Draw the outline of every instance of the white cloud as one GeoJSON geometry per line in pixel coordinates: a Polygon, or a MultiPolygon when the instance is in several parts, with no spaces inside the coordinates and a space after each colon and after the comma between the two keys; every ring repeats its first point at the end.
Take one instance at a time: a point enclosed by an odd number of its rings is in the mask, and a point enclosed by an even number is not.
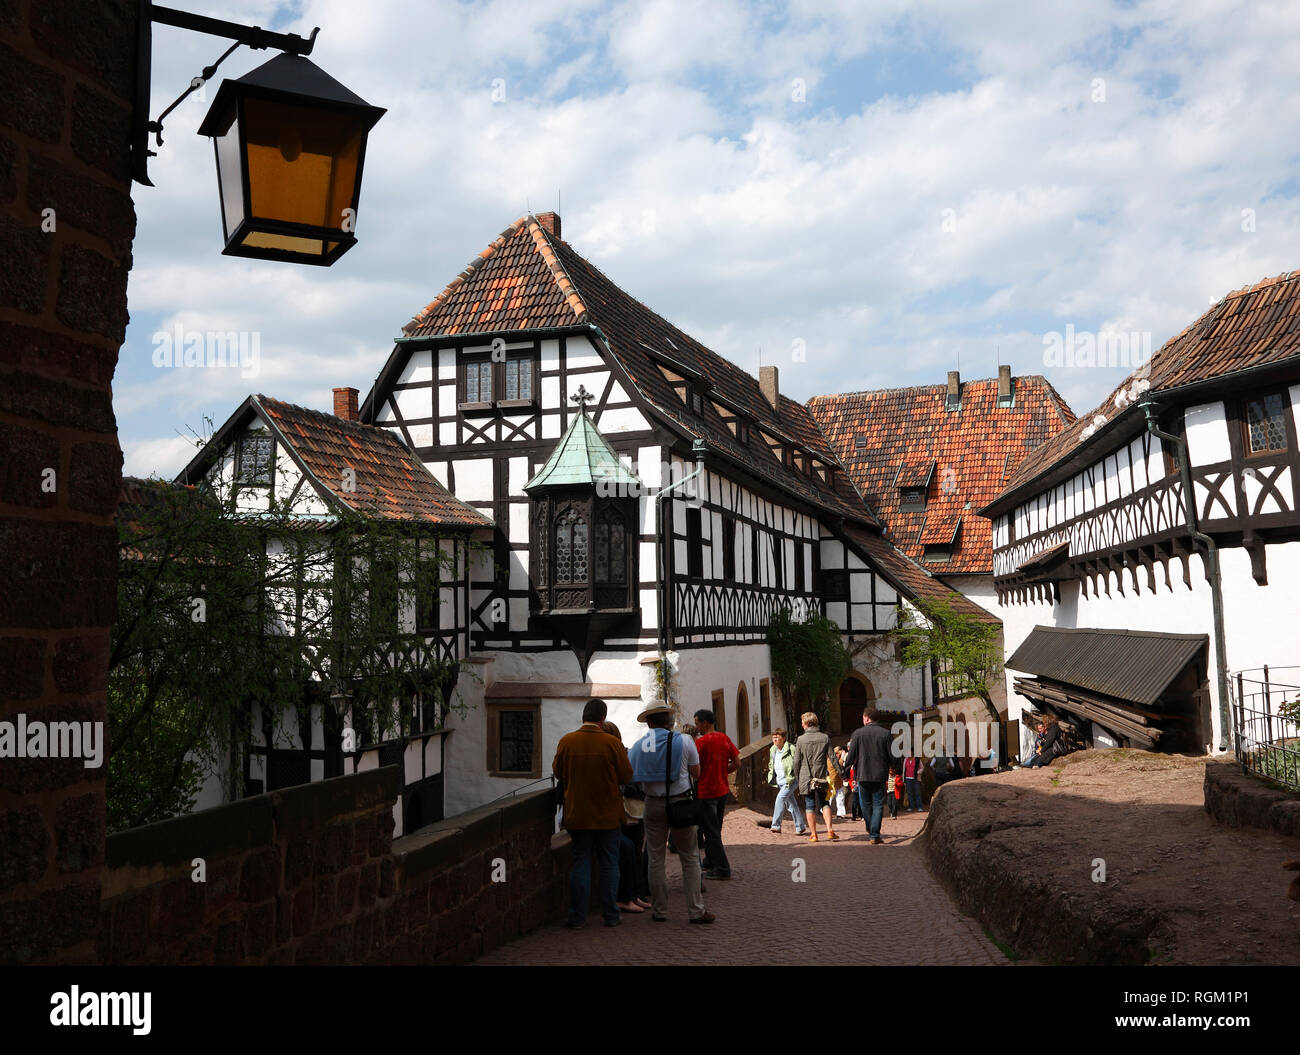
{"type": "MultiPolygon", "coordinates": [[[[349,0],[305,0],[294,31],[323,27],[313,60],[387,113],[370,139],[356,247],[329,271],[223,258],[211,146],[193,134],[205,107],[191,100],[170,117],[152,188],[136,191],[139,225],[129,296],[134,319],[115,386],[129,464],[167,455],[163,437],[207,414],[221,422],[251,390],[325,408],[332,384],[369,388],[402,324],[524,209],[550,209],[562,192],[565,237],[630,292],[746,368],[804,339],[808,360],[783,364],[782,387],[792,394],[939,381],[960,355],[964,376],[991,376],[1000,356],[1018,372],[1042,372],[1042,332],[1067,326],[1151,331],[1157,347],[1230,289],[1300,265],[1293,136],[1300,112],[1300,6],[1283,3],[1059,0],[1056,4],[932,2],[744,4],[623,3],[355,4],[349,0]],[[255,381],[212,370],[156,371],[147,365],[152,332],[178,320],[189,327],[260,332],[264,367],[255,381]],[[790,102],[792,77],[807,81],[808,103],[790,102]],[[1242,230],[1244,209],[1254,210],[1255,231],[1242,230]],[[904,74],[907,91],[885,93],[904,74]]],[[[211,39],[160,29],[154,49],[155,114],[213,54],[211,39]]],[[[1052,377],[1082,415],[1120,379],[1112,371],[1052,377]]],[[[267,52],[238,52],[220,71],[235,76],[267,59],[267,52]]],[[[268,24],[265,5],[239,3],[242,20],[268,24]]]]}

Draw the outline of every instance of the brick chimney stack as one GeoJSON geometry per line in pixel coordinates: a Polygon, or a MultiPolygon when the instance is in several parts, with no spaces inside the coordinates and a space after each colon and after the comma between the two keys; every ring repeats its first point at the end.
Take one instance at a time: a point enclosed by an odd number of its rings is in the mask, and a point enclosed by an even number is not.
{"type": "Polygon", "coordinates": [[[959,398],[961,385],[959,371],[954,370],[948,372],[947,379],[947,396],[950,403],[956,402],[959,398]]]}
{"type": "Polygon", "coordinates": [[[779,409],[779,389],[778,382],[779,372],[777,367],[773,365],[762,365],[759,378],[761,392],[774,409],[779,409]]]}
{"type": "Polygon", "coordinates": [[[552,211],[537,214],[535,217],[539,225],[554,237],[558,238],[562,237],[561,232],[561,218],[559,214],[552,211]]]}
{"type": "Polygon", "coordinates": [[[351,421],[359,421],[358,400],[358,389],[350,387],[335,387],[333,391],[334,403],[334,414],[342,420],[351,421]]]}
{"type": "Polygon", "coordinates": [[[1010,365],[1000,365],[998,377],[998,399],[1005,402],[1011,398],[1011,385],[1012,381],[1010,365]]]}

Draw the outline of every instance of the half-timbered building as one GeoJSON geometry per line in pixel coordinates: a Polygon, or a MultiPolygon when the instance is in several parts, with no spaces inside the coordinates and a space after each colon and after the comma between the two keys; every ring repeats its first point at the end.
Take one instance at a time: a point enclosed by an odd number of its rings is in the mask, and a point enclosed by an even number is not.
{"type": "Polygon", "coordinates": [[[584,700],[599,695],[630,742],[644,701],[667,693],[688,714],[711,705],[721,727],[743,748],[783,721],[772,695],[766,626],[780,606],[825,612],[849,637],[870,639],[840,700],[859,718],[864,702],[908,711],[931,701],[928,674],[903,669],[885,640],[906,597],[950,592],[921,566],[893,548],[806,407],[780,393],[777,368],[763,367],[757,380],[627,294],[562,240],[559,216],[549,212],[515,221],[405,327],[361,409],[362,419],[397,433],[454,495],[494,523],[492,549],[470,562],[469,625],[478,707],[456,722],[448,744],[448,807],[468,808],[546,777],[558,737],[576,727],[584,700]]]}
{"type": "Polygon", "coordinates": [[[259,395],[250,396],[208,441],[177,479],[181,483],[202,484],[219,496],[231,515],[264,534],[268,563],[302,561],[313,570],[302,576],[267,577],[277,592],[292,594],[266,605],[268,632],[294,636],[308,673],[304,704],[276,711],[253,704],[241,787],[230,789],[214,774],[207,782],[195,807],[215,805],[232,792],[247,795],[391,764],[403,766],[406,787],[395,806],[396,833],[409,832],[444,816],[443,779],[447,711],[471,676],[463,670],[469,651],[469,561],[473,533],[490,527],[486,518],[451,495],[393,432],[359,422],[356,389],[335,389],[335,414],[322,413],[259,395]],[[341,534],[357,530],[358,520],[392,526],[438,569],[417,588],[403,589],[394,550],[375,551],[353,598],[342,592],[357,547],[344,562],[337,559],[341,534]],[[367,655],[349,655],[338,625],[357,603],[365,605],[367,655]],[[285,526],[320,538],[309,562],[276,531],[285,526]],[[401,683],[401,694],[374,707],[365,706],[368,678],[386,687],[401,683]]]}
{"type": "MultiPolygon", "coordinates": [[[[807,408],[894,545],[944,583],[996,615],[999,599],[994,588],[990,522],[976,512],[999,494],[1027,454],[1074,421],[1073,411],[1045,378],[1036,375],[1012,376],[1011,366],[1002,366],[996,379],[963,380],[958,371],[950,371],[945,384],[822,395],[808,400],[807,408]]],[[[946,718],[982,721],[988,717],[983,705],[969,698],[963,687],[942,670],[936,672],[936,695],[946,718]]],[[[1001,678],[990,693],[1000,713],[1007,709],[1001,678]]]]}
{"type": "Polygon", "coordinates": [[[1129,376],[1098,408],[1059,433],[1023,461],[1004,491],[981,511],[992,523],[994,574],[1010,657],[1007,664],[1014,705],[1073,719],[1094,742],[1180,750],[1217,750],[1226,747],[1231,731],[1229,673],[1293,661],[1300,608],[1294,586],[1300,573],[1300,274],[1286,274],[1228,294],[1129,376]]]}

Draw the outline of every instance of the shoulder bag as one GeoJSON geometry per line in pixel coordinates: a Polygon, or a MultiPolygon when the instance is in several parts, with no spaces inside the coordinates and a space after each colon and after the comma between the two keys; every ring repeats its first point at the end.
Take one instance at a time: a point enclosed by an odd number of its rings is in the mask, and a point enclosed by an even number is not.
{"type": "MultiPolygon", "coordinates": [[[[687,793],[688,797],[673,801],[670,796],[666,801],[666,810],[668,826],[673,829],[683,829],[697,826],[703,822],[701,814],[701,805],[696,796],[693,781],[687,793]]],[[[666,750],[667,759],[665,769],[665,794],[669,796],[673,779],[671,772],[673,733],[670,729],[666,750]]]]}

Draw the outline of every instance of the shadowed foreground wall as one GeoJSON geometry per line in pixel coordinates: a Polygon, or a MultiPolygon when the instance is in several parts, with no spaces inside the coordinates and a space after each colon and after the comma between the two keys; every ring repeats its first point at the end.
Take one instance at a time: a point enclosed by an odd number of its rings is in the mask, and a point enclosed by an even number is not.
{"type": "Polygon", "coordinates": [[[567,884],[568,837],[552,837],[555,807],[549,790],[454,817],[393,841],[393,805],[401,786],[400,767],[392,766],[248,798],[228,805],[109,836],[103,878],[101,954],[105,964],[423,964],[463,962],[539,926],[559,912],[567,884]],[[206,882],[194,882],[196,857],[205,861],[206,882]]]}
{"type": "MultiPolygon", "coordinates": [[[[135,0],[3,0],[0,8],[0,720],[105,722],[109,629],[115,610],[116,548],[112,517],[122,467],[109,389],[127,322],[126,291],[136,219],[130,195],[129,148],[137,8],[135,0]]],[[[0,759],[0,964],[86,962],[94,959],[105,824],[105,768],[86,769],[80,759],[0,759]]]]}

